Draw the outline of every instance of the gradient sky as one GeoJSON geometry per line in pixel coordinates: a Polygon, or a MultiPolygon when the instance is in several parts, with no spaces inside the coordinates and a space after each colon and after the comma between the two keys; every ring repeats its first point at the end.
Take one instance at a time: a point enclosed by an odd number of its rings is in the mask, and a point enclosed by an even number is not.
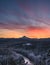
{"type": "Polygon", "coordinates": [[[50,37],[50,0],[0,0],[0,38],[16,38],[20,37],[25,36],[32,38],[46,38],[50,37]]]}

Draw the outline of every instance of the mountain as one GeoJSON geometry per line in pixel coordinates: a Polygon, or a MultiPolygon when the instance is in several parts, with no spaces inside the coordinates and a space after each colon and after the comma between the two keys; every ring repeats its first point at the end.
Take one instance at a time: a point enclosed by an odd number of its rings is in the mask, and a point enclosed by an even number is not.
{"type": "Polygon", "coordinates": [[[20,44],[18,45],[30,43],[33,45],[40,46],[50,47],[50,38],[43,38],[41,39],[29,38],[25,36],[18,38],[0,38],[0,46],[12,45],[10,46],[15,45],[20,44]]]}
{"type": "Polygon", "coordinates": [[[18,38],[20,39],[31,39],[31,38],[24,36],[22,37],[18,38]]]}

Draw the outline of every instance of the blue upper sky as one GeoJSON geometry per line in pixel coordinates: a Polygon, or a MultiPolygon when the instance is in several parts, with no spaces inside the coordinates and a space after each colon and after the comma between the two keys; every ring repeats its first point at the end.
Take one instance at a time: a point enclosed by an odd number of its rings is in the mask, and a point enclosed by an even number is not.
{"type": "Polygon", "coordinates": [[[0,28],[11,29],[21,29],[22,27],[22,29],[27,27],[30,26],[34,27],[35,29],[36,27],[39,28],[40,27],[41,28],[45,27],[50,28],[50,0],[0,0],[0,28]]]}

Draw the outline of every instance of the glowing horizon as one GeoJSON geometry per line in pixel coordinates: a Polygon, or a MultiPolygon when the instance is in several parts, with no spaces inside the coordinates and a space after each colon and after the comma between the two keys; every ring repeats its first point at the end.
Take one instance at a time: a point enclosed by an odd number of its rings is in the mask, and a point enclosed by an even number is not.
{"type": "Polygon", "coordinates": [[[1,28],[2,32],[1,31],[0,35],[1,33],[0,38],[19,38],[25,36],[31,38],[50,38],[50,31],[48,29],[44,29],[38,30],[40,29],[34,29],[33,31],[32,27],[30,31],[30,29],[21,30],[23,31],[17,30],[19,31],[15,30],[14,31],[12,30],[4,29],[3,31],[1,28]]]}
{"type": "Polygon", "coordinates": [[[3,1],[5,0],[0,0],[0,38],[18,38],[24,36],[31,38],[50,38],[50,1],[48,0],[12,0],[14,1],[10,0],[7,0],[3,1]]]}

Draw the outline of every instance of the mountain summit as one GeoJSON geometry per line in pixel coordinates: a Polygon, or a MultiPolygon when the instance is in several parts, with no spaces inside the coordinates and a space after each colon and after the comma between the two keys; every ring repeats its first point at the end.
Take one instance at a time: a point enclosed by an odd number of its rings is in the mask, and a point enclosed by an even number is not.
{"type": "Polygon", "coordinates": [[[24,36],[19,39],[31,39],[25,36],[24,36]]]}

